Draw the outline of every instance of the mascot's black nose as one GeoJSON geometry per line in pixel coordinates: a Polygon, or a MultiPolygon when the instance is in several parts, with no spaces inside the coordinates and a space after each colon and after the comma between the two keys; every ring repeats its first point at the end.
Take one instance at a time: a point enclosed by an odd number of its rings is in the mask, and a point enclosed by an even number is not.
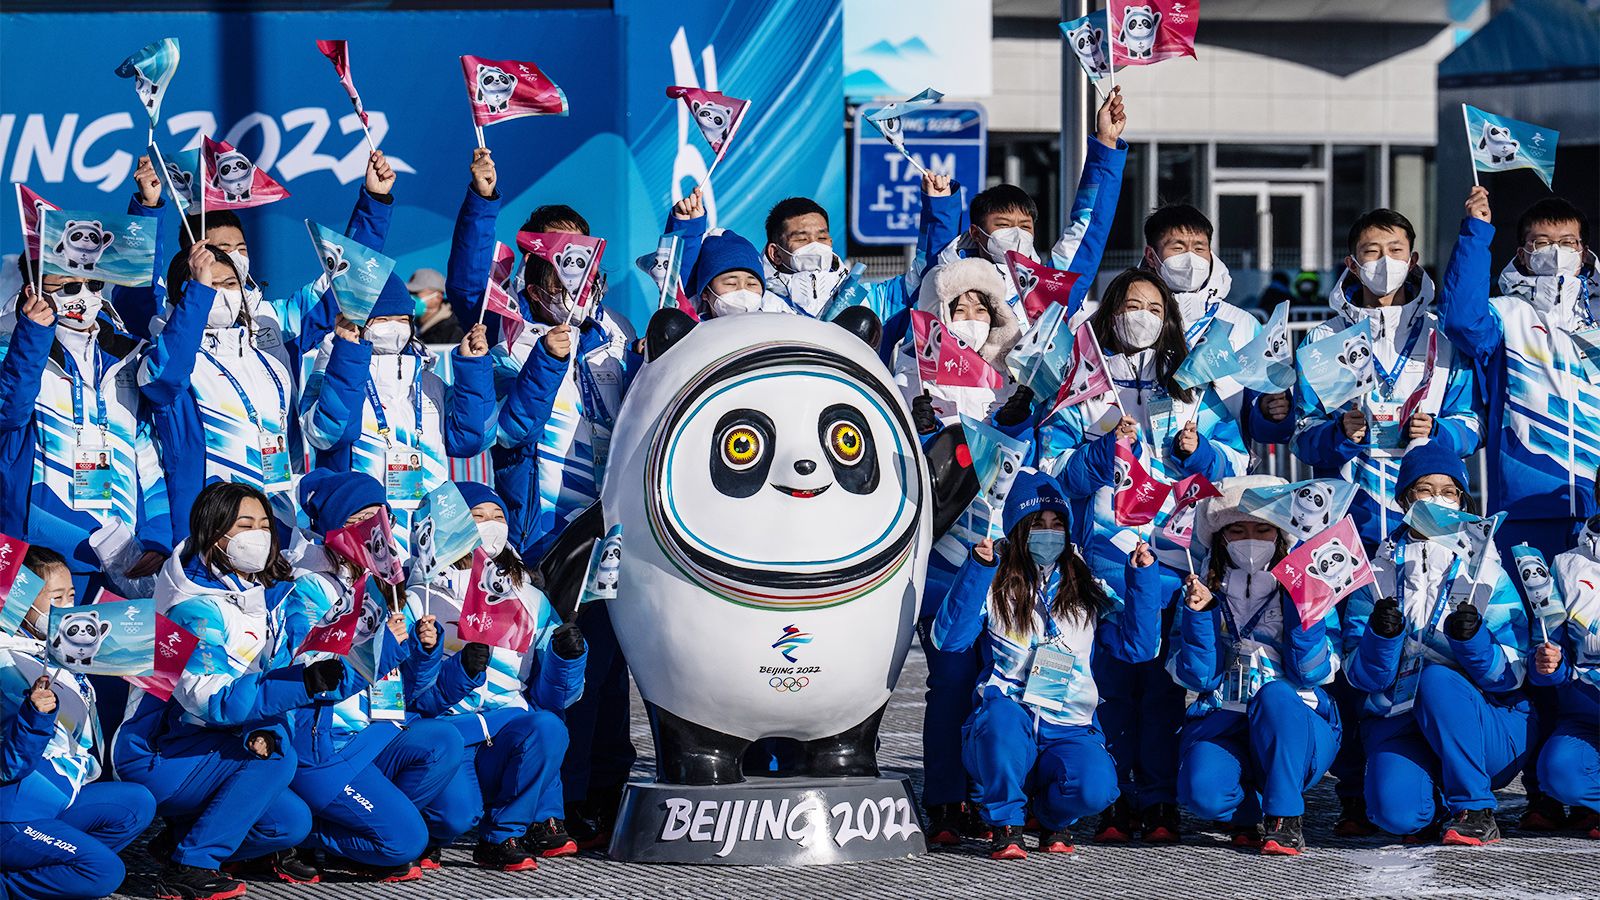
{"type": "Polygon", "coordinates": [[[816,463],[811,460],[802,459],[794,462],[793,466],[797,473],[801,475],[809,475],[815,471],[816,467],[816,463]]]}

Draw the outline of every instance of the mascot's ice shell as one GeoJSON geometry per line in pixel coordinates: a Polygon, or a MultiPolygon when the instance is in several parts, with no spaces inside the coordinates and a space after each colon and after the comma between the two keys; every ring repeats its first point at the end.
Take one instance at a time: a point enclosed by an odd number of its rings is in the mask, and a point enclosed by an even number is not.
{"type": "Polygon", "coordinates": [[[624,525],[619,598],[608,603],[612,621],[642,695],[648,701],[694,724],[746,740],[779,735],[808,741],[839,734],[865,721],[887,702],[909,646],[930,546],[932,504],[928,472],[909,413],[888,372],[868,346],[839,326],[793,315],[754,313],[704,321],[642,370],[631,386],[614,428],[602,500],[607,525],[624,525]]]}

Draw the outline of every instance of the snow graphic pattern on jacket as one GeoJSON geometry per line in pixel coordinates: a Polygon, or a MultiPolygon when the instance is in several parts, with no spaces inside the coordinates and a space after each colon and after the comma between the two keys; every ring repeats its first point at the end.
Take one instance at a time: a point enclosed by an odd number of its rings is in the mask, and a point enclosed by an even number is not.
{"type": "Polygon", "coordinates": [[[81,789],[101,775],[99,756],[100,727],[96,711],[96,694],[86,677],[48,663],[43,642],[24,637],[0,635],[0,734],[5,734],[5,771],[0,780],[0,822],[53,818],[75,801],[81,789]],[[33,680],[23,675],[14,658],[20,655],[32,659],[33,667],[51,672],[52,688],[59,693],[77,693],[86,705],[88,715],[82,723],[68,723],[58,714],[48,716],[52,720],[47,734],[39,734],[33,739],[42,745],[36,754],[26,753],[27,740],[19,738],[16,730],[33,731],[33,719],[40,716],[27,699],[33,680]]]}
{"type": "MultiPolygon", "coordinates": [[[[1427,355],[1431,335],[1441,327],[1431,308],[1435,286],[1424,272],[1406,283],[1408,302],[1400,306],[1368,308],[1357,305],[1362,285],[1345,271],[1328,295],[1334,317],[1310,330],[1302,344],[1324,339],[1366,321],[1371,323],[1373,361],[1378,371],[1394,371],[1408,345],[1411,349],[1386,399],[1381,382],[1356,403],[1389,402],[1396,411],[1427,376],[1427,355]]],[[[1345,408],[1327,410],[1315,396],[1296,390],[1297,420],[1294,448],[1298,457],[1312,468],[1316,477],[1335,477],[1353,482],[1364,490],[1357,491],[1350,512],[1369,547],[1387,538],[1404,516],[1394,497],[1401,456],[1382,455],[1350,440],[1339,423],[1345,408]]],[[[1431,383],[1418,411],[1435,416],[1433,434],[1425,440],[1443,445],[1458,457],[1468,457],[1480,446],[1480,424],[1474,409],[1474,379],[1468,361],[1459,359],[1443,332],[1438,335],[1431,383]]]]}
{"type": "MultiPolygon", "coordinates": [[[[1540,675],[1530,667],[1528,677],[1531,684],[1542,686],[1559,685],[1563,713],[1587,714],[1592,718],[1600,714],[1600,521],[1591,519],[1587,524],[1575,549],[1559,555],[1553,561],[1551,569],[1558,591],[1567,611],[1567,618],[1557,630],[1550,632],[1550,640],[1562,649],[1562,663],[1551,675],[1540,675]]],[[[1544,634],[1534,628],[1537,639],[1542,641],[1544,634]]]]}

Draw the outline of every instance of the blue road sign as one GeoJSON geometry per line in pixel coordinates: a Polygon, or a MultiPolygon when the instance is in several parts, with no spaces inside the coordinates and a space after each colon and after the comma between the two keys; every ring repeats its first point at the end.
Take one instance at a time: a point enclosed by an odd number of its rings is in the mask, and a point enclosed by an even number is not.
{"type": "MultiPolygon", "coordinates": [[[[884,103],[870,103],[856,108],[852,146],[854,172],[850,200],[850,221],[852,236],[861,243],[878,245],[913,244],[917,241],[921,174],[863,116],[882,107],[884,103]]],[[[985,176],[987,150],[986,115],[980,104],[946,102],[910,112],[902,119],[904,140],[908,152],[931,172],[954,175],[969,196],[981,188],[985,176]]]]}

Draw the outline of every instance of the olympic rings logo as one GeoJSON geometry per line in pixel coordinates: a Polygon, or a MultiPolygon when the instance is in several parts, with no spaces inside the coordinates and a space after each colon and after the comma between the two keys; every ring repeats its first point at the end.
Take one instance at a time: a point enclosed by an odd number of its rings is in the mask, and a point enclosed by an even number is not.
{"type": "Polygon", "coordinates": [[[797,692],[809,685],[809,678],[804,676],[797,677],[773,676],[769,681],[769,685],[779,693],[788,692],[797,692]]]}

